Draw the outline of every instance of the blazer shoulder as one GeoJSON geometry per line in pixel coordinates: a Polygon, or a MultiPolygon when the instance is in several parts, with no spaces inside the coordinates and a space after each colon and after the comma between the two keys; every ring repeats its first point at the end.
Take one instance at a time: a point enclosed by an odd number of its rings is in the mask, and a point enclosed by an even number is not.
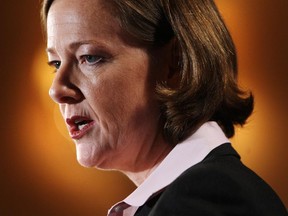
{"type": "Polygon", "coordinates": [[[224,144],[211,152],[203,161],[189,168],[172,183],[168,186],[159,199],[152,211],[153,215],[187,215],[187,213],[194,212],[200,215],[244,215],[261,215],[288,216],[287,212],[278,197],[268,184],[267,184],[258,176],[241,162],[239,156],[236,151],[232,148],[230,144],[224,144]]]}

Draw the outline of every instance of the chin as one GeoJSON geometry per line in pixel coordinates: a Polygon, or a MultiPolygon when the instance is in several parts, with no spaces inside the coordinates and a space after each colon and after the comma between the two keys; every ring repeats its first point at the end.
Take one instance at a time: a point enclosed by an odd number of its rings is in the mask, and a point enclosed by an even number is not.
{"type": "Polygon", "coordinates": [[[77,147],[76,152],[77,156],[77,160],[80,165],[84,167],[91,168],[91,167],[95,167],[96,163],[95,160],[95,156],[93,156],[90,148],[85,148],[77,147]]]}
{"type": "Polygon", "coordinates": [[[80,157],[80,159],[77,155],[77,160],[80,165],[84,167],[89,168],[95,167],[91,161],[84,159],[80,157]]]}

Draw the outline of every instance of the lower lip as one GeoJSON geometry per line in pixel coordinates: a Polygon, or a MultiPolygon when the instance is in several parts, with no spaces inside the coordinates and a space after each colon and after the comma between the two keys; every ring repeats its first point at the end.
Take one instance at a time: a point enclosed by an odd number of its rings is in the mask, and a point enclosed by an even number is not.
{"type": "Polygon", "coordinates": [[[95,122],[93,121],[83,127],[81,130],[70,130],[70,135],[72,139],[78,140],[82,138],[83,136],[87,134],[90,129],[94,126],[95,122]]]}

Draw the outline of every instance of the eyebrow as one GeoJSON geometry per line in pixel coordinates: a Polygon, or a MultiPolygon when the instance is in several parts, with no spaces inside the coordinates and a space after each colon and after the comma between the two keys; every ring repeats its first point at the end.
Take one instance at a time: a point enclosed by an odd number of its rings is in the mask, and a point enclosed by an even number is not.
{"type": "MultiPolygon", "coordinates": [[[[99,44],[97,45],[103,47],[105,44],[103,42],[99,42],[94,40],[83,40],[85,41],[80,41],[74,42],[70,44],[69,45],[69,50],[73,50],[76,49],[81,46],[87,44],[99,44]]],[[[46,51],[47,53],[51,53],[55,54],[55,50],[52,48],[47,48],[46,51]]]]}

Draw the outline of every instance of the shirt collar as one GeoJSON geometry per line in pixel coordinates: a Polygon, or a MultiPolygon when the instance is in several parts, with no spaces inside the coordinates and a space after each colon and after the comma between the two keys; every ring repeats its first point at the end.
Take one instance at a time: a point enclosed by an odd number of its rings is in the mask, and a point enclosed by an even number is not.
{"type": "Polygon", "coordinates": [[[142,206],[151,196],[167,186],[171,183],[186,170],[190,167],[200,162],[215,148],[221,145],[221,144],[229,142],[228,138],[225,135],[221,129],[216,122],[206,122],[192,135],[188,138],[182,142],[176,145],[173,149],[165,158],[160,164],[140,186],[132,193],[125,199],[112,207],[111,210],[119,204],[124,203],[128,204],[129,206],[138,207],[142,206]]]}

